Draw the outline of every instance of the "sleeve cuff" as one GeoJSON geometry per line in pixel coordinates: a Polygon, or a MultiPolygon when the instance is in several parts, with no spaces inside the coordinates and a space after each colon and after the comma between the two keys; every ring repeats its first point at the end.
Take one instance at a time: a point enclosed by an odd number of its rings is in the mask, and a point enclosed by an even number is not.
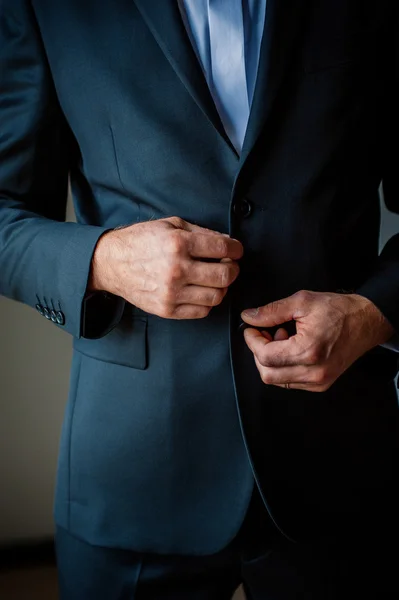
{"type": "Polygon", "coordinates": [[[85,338],[94,339],[100,338],[108,334],[120,321],[125,307],[125,300],[119,296],[103,291],[87,293],[82,302],[81,323],[81,336],[85,338]]]}
{"type": "Polygon", "coordinates": [[[381,344],[381,346],[388,349],[399,353],[399,334],[395,332],[393,336],[386,342],[383,344],[381,344]]]}

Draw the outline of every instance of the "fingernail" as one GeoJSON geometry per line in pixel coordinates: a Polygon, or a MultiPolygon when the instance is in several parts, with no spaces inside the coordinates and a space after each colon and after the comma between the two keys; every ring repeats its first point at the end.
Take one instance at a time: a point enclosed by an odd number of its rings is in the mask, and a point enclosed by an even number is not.
{"type": "Polygon", "coordinates": [[[247,317],[253,318],[257,316],[259,311],[259,307],[257,308],[244,310],[242,314],[247,317]]]}

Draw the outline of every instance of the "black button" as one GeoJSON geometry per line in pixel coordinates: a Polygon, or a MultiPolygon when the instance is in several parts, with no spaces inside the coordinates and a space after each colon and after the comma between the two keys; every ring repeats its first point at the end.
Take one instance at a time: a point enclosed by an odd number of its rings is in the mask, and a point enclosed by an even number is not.
{"type": "Polygon", "coordinates": [[[57,319],[56,318],[56,313],[54,309],[52,309],[50,313],[51,321],[55,323],[56,323],[57,319]]]}
{"type": "Polygon", "coordinates": [[[244,322],[241,318],[239,324],[237,328],[239,332],[243,332],[247,327],[250,327],[250,325],[245,322],[244,322]]]}
{"type": "Polygon", "coordinates": [[[43,316],[44,314],[43,306],[42,305],[38,303],[37,305],[36,303],[36,308],[39,313],[43,316]]]}
{"type": "Polygon", "coordinates": [[[65,317],[62,311],[58,311],[56,314],[56,322],[60,325],[64,325],[65,323],[65,317]]]}
{"type": "Polygon", "coordinates": [[[233,210],[237,217],[244,218],[248,217],[251,214],[252,210],[252,206],[250,202],[247,198],[243,198],[241,199],[236,201],[233,206],[233,210]]]}
{"type": "Polygon", "coordinates": [[[46,305],[43,309],[43,313],[46,318],[50,320],[51,318],[50,311],[48,307],[46,305]]]}
{"type": "Polygon", "coordinates": [[[240,322],[237,328],[239,332],[243,333],[245,329],[250,327],[254,329],[256,329],[260,332],[264,330],[267,331],[269,330],[263,327],[257,327],[253,325],[251,325],[245,322],[241,319],[240,318],[240,322]]]}

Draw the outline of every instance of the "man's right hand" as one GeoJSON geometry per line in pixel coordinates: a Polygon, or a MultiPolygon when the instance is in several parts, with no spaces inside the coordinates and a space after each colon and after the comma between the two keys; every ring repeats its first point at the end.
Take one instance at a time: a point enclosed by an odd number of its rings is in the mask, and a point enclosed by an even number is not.
{"type": "Polygon", "coordinates": [[[207,316],[212,308],[221,303],[227,292],[228,288],[238,276],[239,268],[236,261],[243,256],[243,248],[241,243],[225,234],[191,224],[178,217],[172,217],[143,222],[106,232],[100,237],[94,252],[87,291],[104,290],[120,296],[132,304],[147,312],[169,319],[199,319],[207,316]]]}

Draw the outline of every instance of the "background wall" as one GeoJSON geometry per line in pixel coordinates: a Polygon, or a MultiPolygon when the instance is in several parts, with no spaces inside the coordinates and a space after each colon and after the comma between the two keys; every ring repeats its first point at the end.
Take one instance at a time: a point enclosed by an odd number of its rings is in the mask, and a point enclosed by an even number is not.
{"type": "MultiPolygon", "coordinates": [[[[72,337],[54,326],[30,308],[0,297],[0,542],[49,536],[53,531],[52,512],[53,493],[59,436],[67,396],[72,337]]],[[[381,242],[399,229],[399,217],[383,210],[381,242]]],[[[73,220],[72,210],[69,206],[68,220],[73,220]]]]}
{"type": "MultiPolygon", "coordinates": [[[[68,393],[69,371],[72,354],[72,337],[46,320],[33,309],[0,296],[0,543],[46,537],[53,534],[53,496],[59,439],[64,409],[68,393]]],[[[68,201],[67,220],[74,220],[73,207],[68,201]]]]}

